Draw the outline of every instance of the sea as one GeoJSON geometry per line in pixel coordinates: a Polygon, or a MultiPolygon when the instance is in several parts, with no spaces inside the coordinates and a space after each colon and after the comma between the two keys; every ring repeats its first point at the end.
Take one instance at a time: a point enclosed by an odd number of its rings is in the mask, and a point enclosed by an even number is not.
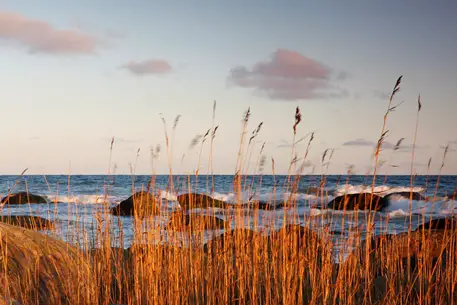
{"type": "MultiPolygon", "coordinates": [[[[457,176],[415,176],[411,185],[411,176],[402,176],[396,175],[376,177],[374,192],[381,195],[412,190],[426,196],[429,200],[419,201],[411,201],[407,198],[396,196],[391,197],[389,206],[381,212],[345,211],[335,211],[326,208],[327,203],[337,196],[347,193],[371,192],[373,176],[337,175],[320,176],[316,175],[300,176],[297,190],[290,194],[291,184],[297,177],[263,175],[244,177],[241,199],[244,203],[254,199],[263,201],[274,202],[292,198],[295,204],[291,207],[257,211],[247,210],[243,215],[243,221],[235,221],[233,216],[234,210],[212,209],[208,210],[196,209],[185,213],[205,214],[210,213],[230,222],[232,228],[240,226],[254,230],[266,235],[271,234],[272,230],[278,230],[286,223],[298,224],[312,228],[313,230],[330,232],[338,257],[343,251],[344,245],[353,234],[366,232],[367,215],[373,215],[374,223],[372,230],[375,235],[384,234],[399,234],[407,231],[411,223],[413,230],[425,220],[436,218],[450,217],[457,213],[457,202],[451,198],[456,191],[457,176]]],[[[152,182],[152,189],[162,201],[160,215],[153,216],[158,226],[154,228],[157,241],[163,243],[173,240],[164,229],[171,211],[180,210],[177,195],[190,192],[202,193],[235,205],[240,201],[234,193],[233,186],[234,175],[197,176],[176,175],[171,178],[167,175],[150,176],[146,175],[129,176],[125,175],[52,175],[48,176],[38,175],[21,176],[3,175],[0,178],[0,196],[5,196],[9,193],[25,191],[46,197],[50,203],[46,204],[12,205],[0,206],[0,215],[30,215],[39,216],[59,223],[59,234],[52,232],[45,232],[72,243],[80,243],[78,232],[84,231],[84,239],[97,247],[97,235],[94,229],[102,214],[109,218],[102,221],[110,224],[112,235],[112,246],[128,248],[135,242],[135,228],[133,218],[129,216],[106,216],[107,209],[130,197],[134,191],[145,189],[152,182]]],[[[225,232],[218,230],[204,232],[205,241],[225,232]]],[[[180,241],[182,245],[192,242],[192,237],[180,241]]],[[[186,238],[180,233],[180,239],[186,238]]]]}

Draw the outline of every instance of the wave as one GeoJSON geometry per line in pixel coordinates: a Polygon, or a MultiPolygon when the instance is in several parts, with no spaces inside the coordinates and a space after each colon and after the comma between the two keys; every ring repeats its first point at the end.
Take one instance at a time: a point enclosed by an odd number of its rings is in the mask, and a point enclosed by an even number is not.
{"type": "Polygon", "coordinates": [[[403,211],[406,215],[410,215],[410,213],[420,215],[439,215],[446,216],[450,215],[457,214],[457,202],[452,200],[439,200],[431,202],[423,201],[412,201],[405,199],[402,200],[392,201],[384,212],[390,216],[392,215],[397,216],[403,211]]]}
{"type": "MultiPolygon", "coordinates": [[[[304,201],[316,200],[318,197],[314,195],[310,194],[300,193],[294,193],[292,194],[288,192],[283,193],[281,192],[272,193],[274,192],[269,192],[261,194],[254,194],[251,192],[243,191],[240,196],[241,203],[247,203],[251,201],[261,201],[266,202],[287,200],[304,201]]],[[[223,201],[234,204],[239,203],[238,196],[234,193],[219,193],[215,192],[212,197],[215,199],[223,201]]]]}
{"type": "Polygon", "coordinates": [[[116,202],[118,198],[114,196],[110,196],[91,194],[81,194],[77,195],[73,195],[69,196],[61,195],[50,195],[46,196],[49,202],[66,203],[89,204],[97,204],[112,203],[116,202]]]}
{"type": "Polygon", "coordinates": [[[398,209],[387,213],[387,215],[391,218],[403,217],[411,215],[410,214],[410,213],[402,209],[398,209]]]}
{"type": "Polygon", "coordinates": [[[157,192],[159,193],[158,194],[159,198],[164,199],[170,201],[177,201],[177,194],[175,194],[165,190],[161,190],[157,192]]]}
{"type": "MultiPolygon", "coordinates": [[[[394,193],[401,192],[409,192],[411,191],[420,193],[424,191],[424,187],[418,187],[400,186],[402,187],[395,186],[382,185],[374,187],[373,192],[382,196],[394,193]]],[[[347,184],[338,187],[334,192],[334,196],[340,196],[346,194],[350,194],[372,192],[372,187],[368,185],[355,185],[347,184]]]]}

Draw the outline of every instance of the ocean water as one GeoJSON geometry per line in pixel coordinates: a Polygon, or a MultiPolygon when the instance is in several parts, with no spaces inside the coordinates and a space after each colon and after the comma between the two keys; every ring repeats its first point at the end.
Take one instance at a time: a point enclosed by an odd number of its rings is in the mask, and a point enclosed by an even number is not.
{"type": "MultiPolygon", "coordinates": [[[[89,240],[96,246],[97,242],[94,229],[98,214],[129,197],[133,190],[139,191],[149,183],[151,176],[108,176],[104,175],[32,176],[0,176],[0,195],[6,196],[9,191],[16,192],[27,190],[32,193],[45,196],[50,200],[50,204],[11,205],[0,208],[0,215],[34,215],[57,221],[60,232],[57,236],[71,242],[78,242],[78,232],[85,231],[84,239],[89,240]]],[[[335,249],[344,244],[354,232],[365,232],[367,212],[345,212],[326,209],[326,204],[336,196],[346,193],[358,193],[371,190],[372,176],[325,176],[324,193],[316,194],[316,188],[321,184],[321,176],[302,176],[296,193],[292,195],[297,204],[294,208],[280,209],[269,211],[246,211],[243,222],[236,225],[257,230],[264,234],[279,229],[286,222],[309,226],[316,230],[328,230],[333,233],[335,249]]],[[[407,231],[411,218],[413,230],[425,219],[447,217],[457,213],[457,202],[451,199],[452,195],[456,190],[457,176],[416,176],[412,188],[430,198],[426,201],[410,201],[406,198],[398,197],[391,198],[389,207],[382,212],[371,212],[375,218],[374,229],[375,234],[397,234],[407,231]]],[[[233,175],[217,175],[212,178],[202,175],[197,180],[195,176],[173,176],[173,189],[169,189],[169,176],[156,176],[153,189],[162,197],[161,215],[153,217],[158,227],[154,229],[158,242],[168,242],[170,233],[162,229],[166,223],[168,212],[180,208],[175,196],[190,191],[208,194],[215,198],[236,204],[233,189],[233,175]]],[[[242,193],[242,200],[246,202],[253,198],[265,201],[280,201],[285,198],[291,198],[286,176],[248,176],[245,183],[249,190],[242,193]]],[[[122,240],[112,238],[113,246],[129,247],[134,241],[134,227],[132,217],[122,216],[120,225],[117,217],[110,217],[113,235],[117,237],[122,229],[122,240]]],[[[410,190],[410,176],[379,176],[376,180],[375,192],[384,195],[391,193],[410,190]]],[[[231,213],[220,209],[202,210],[196,209],[188,212],[197,214],[215,213],[216,216],[231,222],[231,226],[236,227],[231,213]]],[[[205,233],[205,239],[209,239],[223,231],[205,233]]],[[[192,242],[191,238],[180,242],[192,242]]]]}

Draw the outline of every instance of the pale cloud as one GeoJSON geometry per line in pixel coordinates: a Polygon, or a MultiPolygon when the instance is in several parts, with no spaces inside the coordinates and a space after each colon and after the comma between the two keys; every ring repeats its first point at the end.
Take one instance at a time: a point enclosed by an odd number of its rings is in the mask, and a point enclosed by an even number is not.
{"type": "MultiPolygon", "coordinates": [[[[456,152],[457,150],[457,148],[453,148],[452,145],[446,146],[448,145],[440,145],[440,148],[444,150],[444,149],[448,148],[447,149],[448,154],[450,152],[456,152]]],[[[452,142],[449,143],[452,144],[452,142]]]]}
{"type": "Polygon", "coordinates": [[[359,138],[357,139],[343,143],[343,146],[374,146],[375,144],[374,142],[359,138]]]}
{"type": "Polygon", "coordinates": [[[150,60],[139,61],[139,62],[135,61],[131,61],[128,63],[122,66],[122,68],[127,70],[136,75],[159,74],[166,74],[172,72],[172,67],[168,61],[161,59],[148,59],[150,60]]]}
{"type": "Polygon", "coordinates": [[[346,73],[342,72],[335,74],[330,68],[319,62],[294,51],[282,49],[278,49],[272,54],[271,58],[265,61],[260,61],[252,65],[252,67],[239,66],[231,69],[228,79],[230,83],[236,86],[244,88],[251,88],[273,100],[299,100],[321,98],[333,98],[347,96],[349,95],[347,91],[333,84],[333,80],[341,80],[348,77],[346,73]]]}
{"type": "Polygon", "coordinates": [[[44,21],[28,18],[20,14],[11,12],[0,12],[0,39],[27,49],[31,53],[66,54],[64,55],[75,54],[90,54],[95,52],[100,45],[100,41],[96,38],[92,36],[75,29],[58,29],[52,25],[44,21]]]}
{"type": "MultiPolygon", "coordinates": [[[[377,145],[377,143],[375,142],[360,138],[357,139],[349,141],[343,143],[343,146],[370,146],[376,149],[377,145]]],[[[396,151],[405,153],[406,152],[412,152],[413,146],[413,144],[404,144],[402,143],[398,148],[396,151]]],[[[393,149],[397,146],[396,145],[390,142],[386,141],[384,141],[381,146],[381,149],[393,149]]],[[[417,145],[416,143],[415,148],[417,150],[427,149],[431,147],[428,145],[417,145]]]]}
{"type": "MultiPolygon", "coordinates": [[[[289,148],[293,147],[292,142],[286,140],[282,138],[281,140],[280,138],[280,143],[279,143],[275,146],[278,148],[289,148]]],[[[300,143],[304,143],[304,139],[305,141],[311,134],[311,132],[309,133],[295,141],[295,145],[299,145],[300,143]]]]}
{"type": "Polygon", "coordinates": [[[374,91],[373,92],[373,97],[374,97],[378,99],[384,100],[388,100],[390,98],[390,94],[389,93],[377,90],[376,90],[374,91]]]}

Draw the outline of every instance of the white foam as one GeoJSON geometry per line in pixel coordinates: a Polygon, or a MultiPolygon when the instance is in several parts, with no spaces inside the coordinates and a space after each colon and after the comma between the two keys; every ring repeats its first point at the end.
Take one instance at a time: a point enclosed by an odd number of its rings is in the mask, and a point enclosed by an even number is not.
{"type": "Polygon", "coordinates": [[[112,196],[99,195],[93,194],[85,194],[83,195],[73,195],[69,196],[63,195],[48,195],[47,197],[51,203],[54,202],[72,203],[83,204],[95,204],[112,203],[116,201],[116,197],[112,196]]]}
{"type": "Polygon", "coordinates": [[[405,211],[402,209],[399,209],[392,211],[386,214],[391,218],[402,217],[409,216],[410,214],[409,212],[405,211]]]}
{"type": "Polygon", "coordinates": [[[392,201],[391,203],[387,208],[385,212],[389,215],[393,214],[398,216],[398,211],[401,210],[408,215],[411,213],[415,214],[426,215],[445,216],[457,213],[457,202],[453,201],[439,200],[433,202],[419,201],[411,201],[406,199],[402,199],[404,200],[392,201]]]}
{"type": "Polygon", "coordinates": [[[177,201],[177,195],[173,193],[163,190],[162,190],[158,192],[158,194],[161,199],[165,199],[171,201],[177,201]]]}
{"type": "MultiPolygon", "coordinates": [[[[241,203],[247,203],[252,200],[266,202],[288,200],[305,201],[309,201],[314,200],[318,198],[317,196],[311,194],[301,193],[288,193],[275,192],[277,193],[270,192],[259,194],[252,193],[252,192],[245,191],[240,194],[241,203]]],[[[219,193],[215,192],[212,197],[215,199],[234,204],[239,202],[238,196],[233,193],[219,193]]]]}
{"type": "MultiPolygon", "coordinates": [[[[403,192],[411,192],[409,191],[418,192],[423,192],[425,188],[419,187],[396,187],[384,185],[374,186],[373,192],[379,195],[384,196],[392,193],[403,192]]],[[[346,184],[346,185],[339,186],[335,192],[335,196],[340,196],[345,194],[368,193],[372,193],[372,187],[369,185],[356,185],[346,184]]]]}
{"type": "Polygon", "coordinates": [[[323,215],[328,213],[328,210],[324,210],[312,208],[309,211],[309,216],[311,216],[311,217],[323,215]]]}

